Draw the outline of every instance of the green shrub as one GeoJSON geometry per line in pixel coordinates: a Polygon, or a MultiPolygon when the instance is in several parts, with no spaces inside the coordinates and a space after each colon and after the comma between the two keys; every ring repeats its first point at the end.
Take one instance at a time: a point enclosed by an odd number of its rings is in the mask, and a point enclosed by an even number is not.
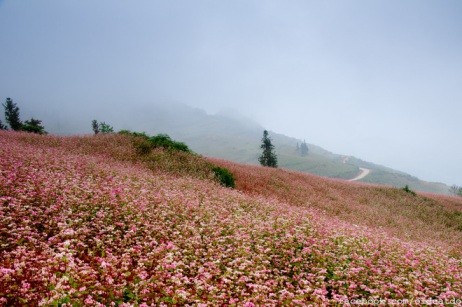
{"type": "Polygon", "coordinates": [[[181,142],[175,141],[170,138],[167,134],[159,134],[157,135],[149,138],[149,141],[152,143],[154,147],[162,147],[167,149],[171,149],[186,152],[191,152],[187,145],[181,142]]]}
{"type": "Polygon", "coordinates": [[[410,189],[408,185],[407,185],[403,188],[401,189],[407,193],[411,194],[411,195],[415,196],[417,194],[412,190],[410,189]]]}
{"type": "Polygon", "coordinates": [[[100,122],[99,125],[99,132],[103,133],[104,134],[113,133],[114,131],[113,127],[110,125],[104,122],[100,122]]]}
{"type": "Polygon", "coordinates": [[[24,124],[22,125],[21,130],[23,131],[35,133],[40,134],[47,134],[41,120],[36,120],[38,119],[31,118],[30,120],[26,120],[24,124]]]}
{"type": "Polygon", "coordinates": [[[133,136],[136,140],[135,139],[134,144],[139,154],[146,154],[150,152],[154,148],[162,148],[175,151],[180,151],[188,153],[193,153],[186,144],[182,142],[172,140],[167,134],[159,134],[154,136],[150,136],[143,132],[132,132],[129,130],[121,130],[118,134],[133,136]]]}
{"type": "Polygon", "coordinates": [[[234,188],[235,186],[234,176],[233,175],[228,169],[219,167],[215,167],[211,169],[214,173],[216,177],[222,186],[234,188]]]}

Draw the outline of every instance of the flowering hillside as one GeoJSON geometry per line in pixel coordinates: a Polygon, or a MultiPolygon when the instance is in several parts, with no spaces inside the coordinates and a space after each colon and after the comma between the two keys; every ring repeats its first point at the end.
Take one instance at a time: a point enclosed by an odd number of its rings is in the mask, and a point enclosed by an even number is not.
{"type": "Polygon", "coordinates": [[[437,195],[426,195],[420,194],[415,196],[400,189],[362,184],[322,178],[306,174],[276,169],[251,166],[215,159],[210,159],[213,163],[218,164],[231,170],[236,178],[237,188],[248,194],[274,198],[286,203],[304,208],[317,208],[326,216],[339,218],[351,224],[366,226],[384,231],[392,236],[405,240],[417,241],[449,249],[450,253],[458,258],[462,258],[462,198],[437,195]]]}
{"type": "MultiPolygon", "coordinates": [[[[228,305],[248,306],[261,305],[340,305],[368,300],[391,303],[427,302],[458,303],[462,298],[462,262],[454,252],[462,234],[458,224],[441,226],[441,222],[456,223],[458,200],[419,197],[415,206],[428,206],[441,217],[434,222],[437,232],[446,227],[456,238],[437,234],[428,240],[413,240],[415,233],[406,238],[402,228],[393,232],[394,223],[388,223],[385,230],[374,226],[369,220],[375,218],[374,211],[364,211],[363,223],[357,223],[361,218],[353,218],[363,204],[378,203],[411,206],[412,199],[391,190],[336,182],[289,172],[221,163],[228,166],[236,175],[237,190],[227,189],[210,180],[197,163],[185,163],[185,175],[181,176],[182,160],[140,160],[129,138],[121,136],[82,137],[62,138],[0,131],[0,305],[104,306],[193,305],[203,306],[228,305]],[[433,247],[430,242],[439,236],[444,244],[433,247]]],[[[396,211],[396,220],[409,221],[412,209],[396,211]]],[[[416,216],[418,224],[425,217],[416,216]]],[[[426,234],[426,227],[416,228],[426,234]]],[[[428,214],[426,209],[416,213],[428,214]]]]}

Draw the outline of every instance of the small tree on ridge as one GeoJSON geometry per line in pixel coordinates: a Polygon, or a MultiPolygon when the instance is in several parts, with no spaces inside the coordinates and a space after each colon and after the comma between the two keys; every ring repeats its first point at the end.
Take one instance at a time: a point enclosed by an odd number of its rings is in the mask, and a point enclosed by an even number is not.
{"type": "Polygon", "coordinates": [[[92,123],[92,128],[95,135],[99,133],[100,132],[99,129],[99,125],[97,121],[98,120],[93,120],[92,123]]]}

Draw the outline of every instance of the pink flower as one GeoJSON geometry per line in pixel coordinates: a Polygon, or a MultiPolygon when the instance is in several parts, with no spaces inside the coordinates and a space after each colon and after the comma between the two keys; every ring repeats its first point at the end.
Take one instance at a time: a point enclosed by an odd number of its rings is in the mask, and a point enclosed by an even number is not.
{"type": "Polygon", "coordinates": [[[22,281],[21,286],[22,284],[22,289],[24,290],[28,290],[30,288],[30,284],[28,282],[24,281],[22,281]]]}
{"type": "Polygon", "coordinates": [[[85,304],[89,305],[93,305],[95,302],[90,294],[89,296],[87,296],[84,302],[85,302],[85,304]]]}

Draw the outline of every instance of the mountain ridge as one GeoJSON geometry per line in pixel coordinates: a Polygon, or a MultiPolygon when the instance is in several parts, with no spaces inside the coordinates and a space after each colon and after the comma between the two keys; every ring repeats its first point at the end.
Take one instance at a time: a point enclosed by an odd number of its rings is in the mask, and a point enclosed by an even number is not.
{"type": "MultiPolygon", "coordinates": [[[[123,129],[138,131],[144,131],[150,134],[165,133],[178,140],[186,143],[194,151],[205,156],[227,159],[236,162],[250,164],[258,164],[259,148],[264,127],[258,123],[235,111],[225,110],[209,115],[205,110],[180,103],[170,103],[162,105],[156,104],[126,108],[115,115],[105,117],[101,114],[101,118],[115,126],[116,130],[123,129]]],[[[296,153],[296,145],[302,143],[301,139],[289,136],[267,129],[275,145],[280,167],[332,178],[336,178],[348,180],[357,176],[360,172],[360,167],[370,169],[370,173],[359,181],[363,182],[400,187],[407,185],[412,189],[419,191],[442,194],[449,194],[449,186],[443,183],[423,181],[416,177],[404,172],[363,160],[353,156],[336,154],[312,143],[308,142],[309,152],[307,156],[302,157],[296,153]]],[[[89,131],[90,124],[87,128],[72,122],[68,125],[75,127],[79,126],[79,132],[89,131]]],[[[59,133],[59,129],[51,127],[50,131],[59,133]]]]}

